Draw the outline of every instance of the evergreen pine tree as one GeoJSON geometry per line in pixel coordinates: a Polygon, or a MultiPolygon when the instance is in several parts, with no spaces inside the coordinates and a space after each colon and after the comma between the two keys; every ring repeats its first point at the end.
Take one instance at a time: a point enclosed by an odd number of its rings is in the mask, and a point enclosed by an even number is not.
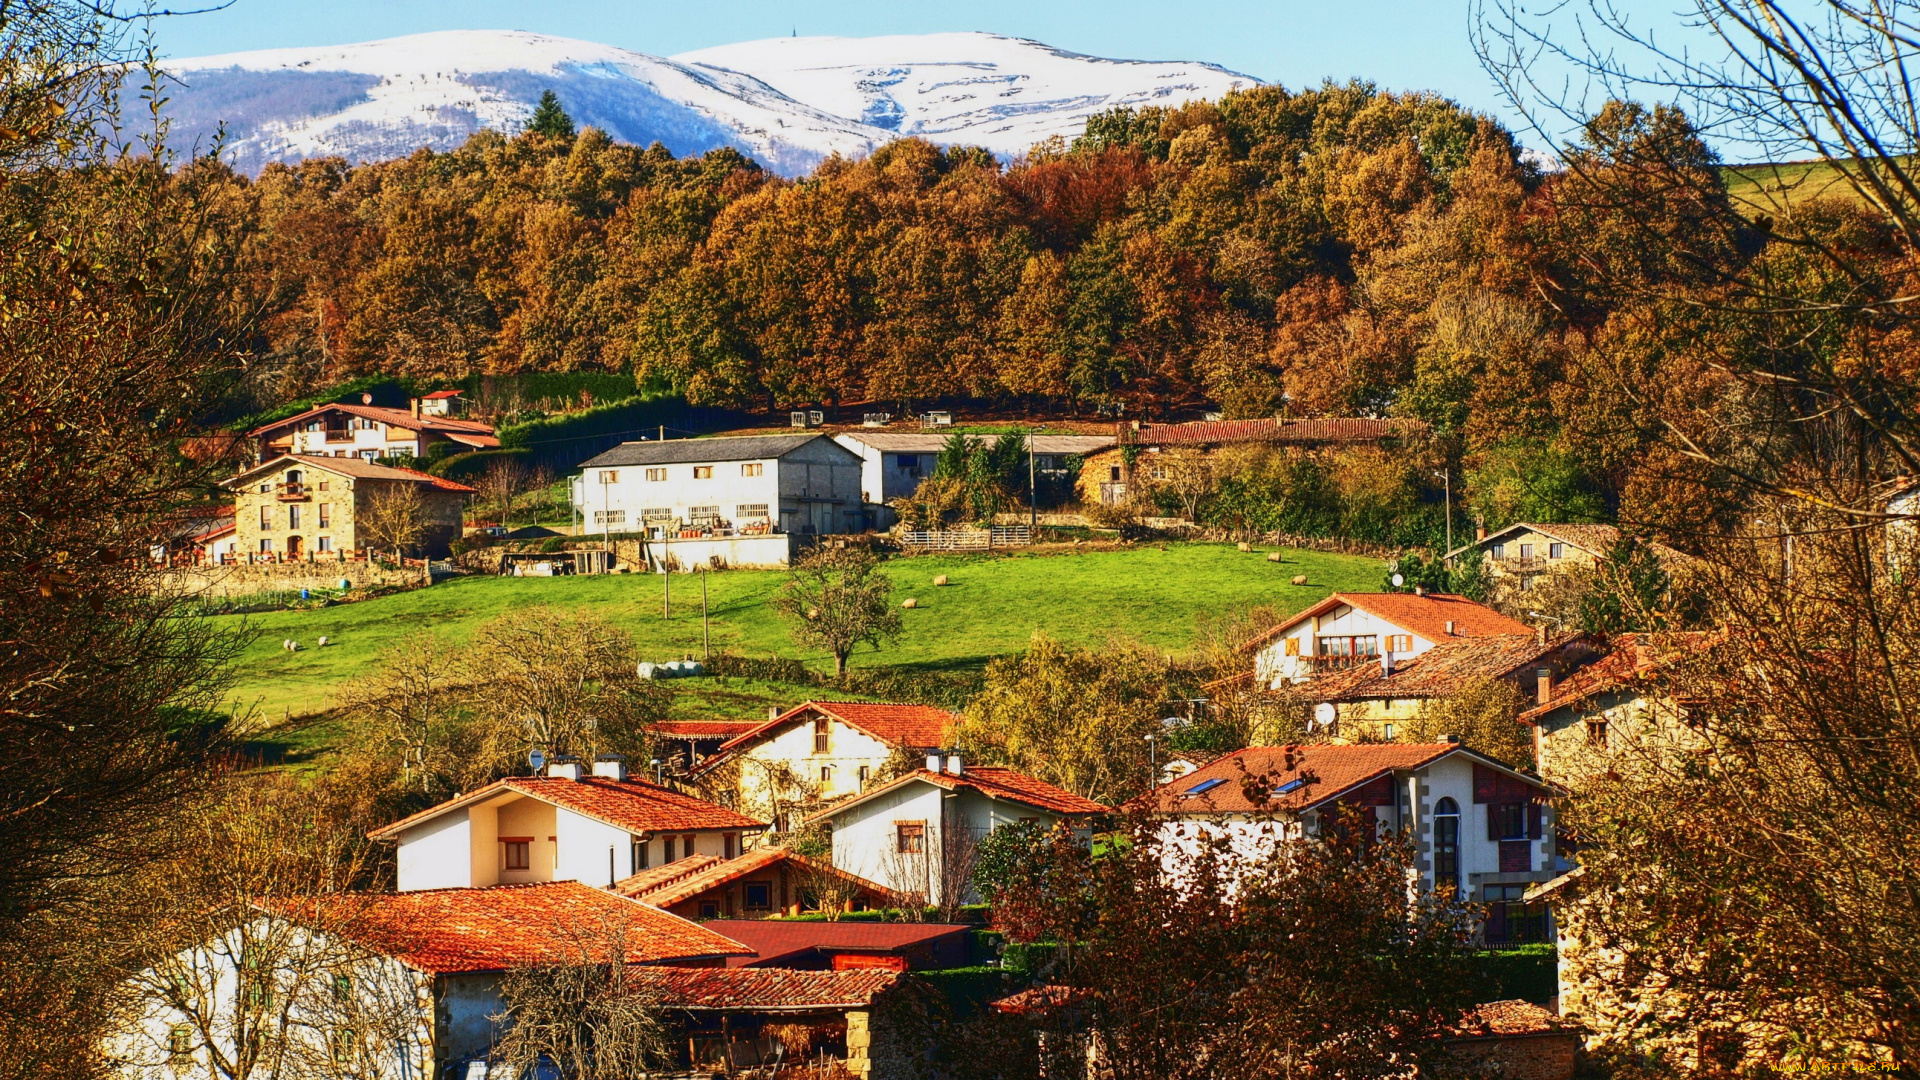
{"type": "Polygon", "coordinates": [[[525,128],[529,132],[544,135],[550,138],[565,139],[571,138],[575,133],[574,123],[562,106],[558,96],[550,88],[543,92],[535,112],[525,128]]]}

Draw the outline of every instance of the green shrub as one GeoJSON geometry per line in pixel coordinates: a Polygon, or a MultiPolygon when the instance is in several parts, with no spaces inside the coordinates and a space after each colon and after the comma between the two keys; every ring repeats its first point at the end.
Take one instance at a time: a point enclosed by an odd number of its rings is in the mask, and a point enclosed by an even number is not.
{"type": "Polygon", "coordinates": [[[544,540],[537,551],[542,554],[550,554],[560,552],[566,549],[567,538],[556,536],[544,540]]]}
{"type": "Polygon", "coordinates": [[[344,402],[358,404],[361,393],[373,393],[377,403],[406,405],[404,399],[412,396],[414,388],[410,380],[380,375],[359,378],[251,415],[236,418],[226,425],[232,430],[245,431],[291,417],[321,404],[344,402]]]}
{"type": "Polygon", "coordinates": [[[482,475],[497,461],[517,461],[530,467],[532,463],[532,452],[525,449],[513,449],[509,450],[489,449],[454,455],[434,462],[425,470],[434,475],[458,482],[469,483],[482,475]]]}
{"type": "Polygon", "coordinates": [[[1497,999],[1518,999],[1544,1004],[1558,993],[1556,948],[1553,944],[1540,943],[1486,951],[1478,955],[1483,970],[1498,987],[1497,999]]]}
{"type": "Polygon", "coordinates": [[[914,972],[916,977],[925,981],[943,996],[955,1017],[962,1017],[979,1013],[992,1001],[1023,988],[1024,980],[1000,967],[972,966],[963,968],[943,969],[914,972]]]}

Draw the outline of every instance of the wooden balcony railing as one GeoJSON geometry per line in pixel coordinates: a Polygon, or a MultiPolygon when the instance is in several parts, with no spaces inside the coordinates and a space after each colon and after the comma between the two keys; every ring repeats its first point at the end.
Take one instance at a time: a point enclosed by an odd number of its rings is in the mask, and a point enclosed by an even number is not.
{"type": "Polygon", "coordinates": [[[309,490],[304,483],[284,483],[275,486],[275,494],[277,499],[284,502],[293,501],[306,501],[310,496],[309,490]]]}

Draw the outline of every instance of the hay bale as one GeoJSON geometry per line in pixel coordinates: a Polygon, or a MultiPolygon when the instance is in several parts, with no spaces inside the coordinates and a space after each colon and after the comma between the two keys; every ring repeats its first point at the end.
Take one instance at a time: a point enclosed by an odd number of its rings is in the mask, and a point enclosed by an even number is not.
{"type": "Polygon", "coordinates": [[[1269,553],[1266,557],[1268,561],[1272,563],[1279,563],[1283,561],[1281,553],[1277,551],[1269,553]]]}
{"type": "Polygon", "coordinates": [[[1252,550],[1252,545],[1247,542],[1241,542],[1237,544],[1238,551],[1249,554],[1252,550]]]}
{"type": "Polygon", "coordinates": [[[933,580],[933,586],[946,586],[950,583],[948,575],[942,574],[936,576],[933,580]]]}
{"type": "Polygon", "coordinates": [[[902,603],[902,607],[908,609],[914,609],[918,606],[916,598],[907,598],[902,603]]]}
{"type": "Polygon", "coordinates": [[[1291,584],[1297,586],[1304,586],[1308,584],[1308,576],[1303,574],[1294,576],[1291,580],[1291,584]]]}

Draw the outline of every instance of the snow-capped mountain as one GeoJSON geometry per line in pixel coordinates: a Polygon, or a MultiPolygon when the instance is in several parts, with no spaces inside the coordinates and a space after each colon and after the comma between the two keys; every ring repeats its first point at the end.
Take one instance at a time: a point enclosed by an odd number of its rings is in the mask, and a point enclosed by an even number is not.
{"type": "Polygon", "coordinates": [[[1260,85],[1260,81],[1211,64],[1106,59],[1063,51],[1033,41],[983,33],[942,33],[913,36],[771,38],[677,54],[671,59],[705,69],[747,74],[808,106],[885,130],[896,136],[917,136],[939,143],[985,146],[1004,158],[1018,155],[1048,137],[1080,135],[1089,116],[1117,106],[1176,105],[1195,99],[1217,99],[1230,90],[1260,85]]]}
{"type": "Polygon", "coordinates": [[[554,89],[577,124],[598,127],[617,140],[642,145],[658,141],[682,156],[731,145],[772,169],[794,176],[834,153],[856,157],[891,139],[914,134],[942,144],[982,145],[1010,158],[1050,135],[1074,136],[1090,114],[1118,105],[1172,104],[1259,82],[1204,63],[1111,61],[1068,53],[1029,41],[974,33],[864,38],[790,38],[742,43],[665,58],[589,42],[511,31],[444,31],[344,46],[276,49],[178,60],[165,65],[179,83],[170,89],[174,145],[207,144],[224,125],[224,157],[250,173],[267,163],[333,155],[364,162],[404,155],[422,146],[449,150],[483,127],[513,132],[527,122],[543,89],[554,89]]]}

